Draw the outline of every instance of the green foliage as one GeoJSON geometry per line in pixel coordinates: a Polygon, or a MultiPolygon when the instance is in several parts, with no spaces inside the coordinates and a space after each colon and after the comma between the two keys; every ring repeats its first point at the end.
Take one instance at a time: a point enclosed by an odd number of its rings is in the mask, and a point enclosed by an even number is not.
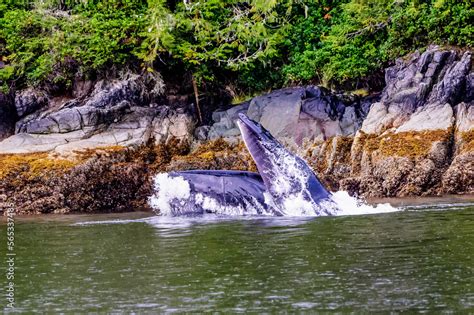
{"type": "MultiPolygon", "coordinates": [[[[132,53],[140,43],[138,34],[142,28],[146,6],[140,6],[140,2],[110,0],[101,2],[91,10],[86,10],[92,2],[84,2],[58,1],[77,14],[70,11],[54,10],[57,1],[41,2],[41,5],[33,5],[31,10],[19,9],[13,9],[5,12],[4,16],[0,20],[0,43],[5,43],[1,49],[2,55],[6,55],[6,59],[16,76],[22,79],[28,84],[39,84],[46,80],[57,83],[75,75],[71,70],[71,64],[77,64],[76,71],[81,74],[86,74],[92,71],[101,70],[113,64],[122,64],[131,60],[132,53]],[[122,2],[127,5],[119,6],[122,2]]],[[[5,78],[6,74],[0,74],[1,78],[5,78]]],[[[0,73],[5,72],[2,68],[0,73]]]]}
{"type": "Polygon", "coordinates": [[[159,53],[167,52],[185,64],[190,71],[199,79],[213,80],[217,71],[228,70],[236,72],[243,71],[253,68],[258,64],[267,63],[280,53],[278,46],[282,40],[282,35],[288,24],[288,14],[279,12],[286,11],[294,5],[293,1],[279,1],[259,0],[251,1],[247,3],[235,0],[187,1],[176,3],[173,13],[166,7],[165,0],[150,0],[149,4],[148,21],[148,32],[144,34],[144,50],[138,55],[146,61],[153,61],[159,53]]]}
{"type": "Polygon", "coordinates": [[[0,55],[6,66],[0,69],[0,80],[2,85],[14,79],[18,84],[40,84],[47,82],[70,84],[72,77],[100,73],[116,65],[134,64],[150,71],[165,67],[172,72],[174,67],[188,70],[200,83],[214,81],[221,85],[232,84],[240,94],[248,94],[293,83],[317,82],[329,85],[354,81],[380,69],[393,59],[432,43],[468,47],[473,45],[473,8],[471,0],[254,0],[249,1],[227,0],[47,0],[25,1],[3,0],[0,4],[0,55]]]}
{"type": "Polygon", "coordinates": [[[310,80],[316,76],[322,83],[342,82],[366,76],[375,70],[380,68],[389,61],[419,48],[423,48],[432,43],[444,45],[454,45],[472,47],[474,38],[472,22],[474,10],[470,0],[461,1],[449,0],[402,0],[398,1],[386,0],[354,0],[340,5],[334,14],[335,18],[329,29],[328,33],[321,35],[315,49],[307,49],[295,53],[284,69],[287,79],[291,81],[305,81],[310,80]]]}

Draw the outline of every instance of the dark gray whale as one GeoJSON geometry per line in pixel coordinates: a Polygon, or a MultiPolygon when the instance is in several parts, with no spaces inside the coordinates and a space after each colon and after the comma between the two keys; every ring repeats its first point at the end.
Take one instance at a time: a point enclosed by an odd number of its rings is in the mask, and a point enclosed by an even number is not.
{"type": "Polygon", "coordinates": [[[259,174],[250,172],[238,171],[223,171],[203,170],[183,171],[160,174],[155,178],[155,194],[150,201],[154,208],[159,208],[161,212],[173,215],[213,213],[247,215],[331,215],[337,210],[330,197],[330,193],[325,189],[307,163],[299,157],[291,153],[264,128],[258,123],[250,119],[245,114],[239,114],[238,124],[244,142],[256,164],[259,174]]]}

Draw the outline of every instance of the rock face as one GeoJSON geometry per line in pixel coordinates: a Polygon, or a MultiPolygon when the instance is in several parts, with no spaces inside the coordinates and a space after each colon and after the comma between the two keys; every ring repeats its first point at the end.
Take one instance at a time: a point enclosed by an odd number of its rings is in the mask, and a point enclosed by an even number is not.
{"type": "Polygon", "coordinates": [[[17,114],[20,118],[32,113],[38,110],[47,105],[48,101],[46,94],[43,91],[30,88],[22,91],[16,94],[15,99],[15,105],[17,114]]]}
{"type": "MultiPolygon", "coordinates": [[[[250,169],[254,167],[243,146],[239,143],[240,133],[235,123],[239,113],[243,112],[259,122],[281,141],[305,158],[331,190],[345,189],[354,194],[377,197],[455,193],[474,193],[474,75],[472,67],[472,53],[431,47],[423,53],[416,53],[404,59],[398,59],[394,65],[386,70],[386,86],[380,95],[361,97],[333,93],[321,87],[312,86],[287,88],[256,97],[245,103],[214,112],[211,125],[195,128],[195,118],[186,110],[191,107],[157,105],[153,90],[161,84],[150,85],[146,78],[136,75],[129,75],[121,79],[95,82],[87,81],[74,82],[72,97],[52,97],[41,91],[30,89],[18,92],[14,98],[0,94],[0,140],[0,153],[56,152],[64,155],[85,149],[146,144],[165,146],[168,153],[161,155],[151,149],[139,155],[140,165],[126,153],[121,154],[115,169],[109,167],[106,157],[102,162],[100,171],[112,175],[106,185],[97,180],[97,185],[111,187],[121,179],[120,171],[127,172],[128,182],[140,184],[145,175],[160,170],[203,168],[250,169]],[[190,155],[184,156],[185,152],[171,150],[180,143],[204,144],[190,155]],[[208,147],[208,142],[222,138],[228,141],[217,140],[219,149],[208,147]],[[152,156],[156,165],[152,167],[148,163],[152,156]],[[124,161],[131,164],[125,168],[124,161]],[[175,153],[177,160],[171,159],[175,153]],[[163,158],[168,166],[164,167],[163,158]]],[[[81,199],[73,193],[75,188],[60,193],[53,203],[75,211],[72,205],[66,205],[68,198],[81,199]]],[[[93,164],[87,164],[87,174],[98,172],[93,164]]],[[[38,170],[38,162],[28,161],[34,164],[29,171],[38,170]]],[[[56,206],[48,206],[45,212],[57,211],[56,206]]],[[[9,183],[14,186],[16,176],[14,172],[9,183]]],[[[116,202],[128,206],[128,198],[116,202]]],[[[73,187],[79,187],[87,184],[85,179],[73,187]]],[[[17,194],[25,205],[30,201],[17,194]]],[[[49,193],[43,192],[40,197],[49,198],[49,193]]],[[[47,161],[45,168],[57,162],[47,161]]],[[[25,169],[19,166],[15,172],[25,169]]],[[[27,196],[36,196],[34,191],[27,196]]]]}
{"type": "Polygon", "coordinates": [[[472,75],[471,69],[472,57],[470,52],[445,51],[432,48],[421,54],[415,54],[408,60],[398,60],[396,65],[386,70],[386,87],[382,94],[381,101],[373,104],[370,111],[361,128],[356,134],[351,151],[351,177],[342,181],[342,187],[369,196],[391,196],[433,194],[451,192],[474,192],[472,182],[472,162],[460,167],[458,160],[468,161],[470,154],[463,150],[466,146],[461,139],[471,132],[474,127],[473,121],[469,117],[472,105],[472,100],[468,92],[472,75]],[[453,175],[460,184],[453,188],[454,182],[449,183],[453,175]]]}
{"type": "Polygon", "coordinates": [[[474,106],[471,98],[470,103],[460,103],[455,108],[455,113],[456,121],[455,128],[453,153],[454,157],[450,165],[447,170],[443,175],[442,180],[442,186],[444,191],[451,193],[464,192],[462,191],[471,192],[474,190],[474,106]]]}
{"type": "Polygon", "coordinates": [[[465,52],[443,50],[431,46],[426,52],[413,54],[409,59],[399,59],[394,66],[386,69],[386,86],[379,98],[373,97],[358,99],[335,95],[322,88],[310,86],[305,88],[289,88],[254,98],[249,102],[213,114],[214,125],[199,128],[199,139],[213,139],[219,137],[230,139],[239,135],[235,122],[238,112],[245,112],[252,118],[258,121],[280,140],[291,145],[310,162],[319,175],[333,190],[342,189],[365,196],[398,196],[449,193],[474,193],[474,124],[472,55],[470,51],[465,52]]]}
{"type": "Polygon", "coordinates": [[[186,141],[191,141],[195,125],[193,117],[182,109],[171,110],[168,106],[159,106],[152,102],[153,98],[149,91],[144,78],[137,75],[130,75],[121,80],[103,81],[96,82],[92,88],[92,82],[79,82],[74,91],[75,98],[49,99],[43,93],[29,88],[16,94],[15,101],[16,113],[20,119],[16,123],[15,134],[0,143],[0,153],[25,153],[45,151],[54,151],[66,154],[77,150],[111,146],[125,146],[142,144],[154,139],[156,144],[164,143],[173,138],[186,141]]]}
{"type": "Polygon", "coordinates": [[[304,148],[306,144],[316,141],[321,141],[338,136],[354,136],[361,126],[370,104],[373,99],[358,99],[346,97],[342,95],[334,95],[322,87],[308,86],[278,90],[263,96],[256,97],[247,103],[232,107],[224,111],[214,112],[213,117],[214,123],[210,128],[206,138],[213,139],[221,137],[232,139],[232,137],[239,137],[240,133],[235,123],[239,113],[244,112],[251,118],[262,123],[272,134],[285,143],[300,149],[304,148]]]}

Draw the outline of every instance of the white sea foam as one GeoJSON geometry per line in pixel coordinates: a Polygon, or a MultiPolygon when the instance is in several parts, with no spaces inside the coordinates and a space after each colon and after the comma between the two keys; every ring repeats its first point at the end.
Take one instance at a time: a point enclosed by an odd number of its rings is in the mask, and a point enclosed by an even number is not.
{"type": "Polygon", "coordinates": [[[298,194],[292,195],[283,199],[283,206],[281,210],[285,216],[314,216],[316,212],[315,213],[316,208],[314,202],[310,201],[303,198],[302,194],[298,194]]]}
{"type": "Polygon", "coordinates": [[[331,198],[334,202],[338,210],[335,214],[339,216],[346,215],[358,215],[367,214],[386,213],[399,211],[401,210],[394,207],[387,203],[383,204],[378,204],[374,206],[369,205],[358,199],[349,195],[347,191],[339,191],[332,194],[331,198]]]}
{"type": "Polygon", "coordinates": [[[157,209],[164,215],[168,215],[172,214],[173,208],[171,203],[180,203],[184,206],[185,202],[190,198],[191,192],[189,183],[181,177],[171,177],[166,173],[161,173],[156,175],[154,179],[154,188],[155,194],[152,195],[149,200],[149,203],[153,209],[157,209]]]}
{"type": "MultiPolygon", "coordinates": [[[[307,184],[310,172],[305,162],[282,147],[277,147],[271,152],[265,152],[269,158],[267,163],[272,164],[270,176],[274,177],[270,182],[273,197],[279,199],[280,204],[276,205],[267,201],[273,198],[266,198],[267,204],[271,204],[278,209],[286,216],[299,216],[346,215],[353,215],[383,213],[399,211],[399,209],[393,207],[389,204],[381,204],[374,206],[369,205],[343,191],[332,193],[328,201],[316,202],[303,197],[309,193],[307,190],[307,184]]],[[[263,176],[267,175],[264,172],[263,176]]]]}
{"type": "Polygon", "coordinates": [[[400,209],[395,208],[388,204],[381,204],[373,206],[367,204],[356,198],[352,197],[345,191],[339,191],[332,194],[329,201],[325,201],[317,204],[304,198],[303,192],[298,192],[287,196],[281,199],[281,205],[275,205],[273,198],[267,193],[265,193],[265,204],[260,204],[254,197],[250,196],[243,200],[243,204],[237,206],[233,206],[228,204],[223,204],[214,198],[199,193],[195,195],[191,194],[190,184],[182,177],[178,176],[170,176],[166,173],[162,173],[155,176],[154,181],[154,189],[155,193],[150,197],[149,202],[152,207],[163,215],[176,215],[182,212],[190,212],[183,210],[187,207],[199,207],[207,212],[222,215],[238,216],[251,215],[274,215],[273,209],[278,208],[278,212],[290,217],[300,217],[332,214],[340,216],[343,215],[354,215],[383,213],[399,211],[400,209]]]}

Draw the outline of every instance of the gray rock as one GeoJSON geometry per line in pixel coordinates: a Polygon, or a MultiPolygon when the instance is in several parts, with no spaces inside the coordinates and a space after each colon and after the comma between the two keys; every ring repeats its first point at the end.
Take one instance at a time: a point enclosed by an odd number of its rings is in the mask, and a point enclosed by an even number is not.
{"type": "Polygon", "coordinates": [[[26,133],[19,133],[2,141],[0,145],[0,153],[24,153],[53,150],[62,154],[70,154],[78,150],[111,146],[126,146],[143,144],[154,138],[157,144],[166,142],[173,138],[184,141],[192,142],[195,124],[191,115],[182,110],[172,110],[167,106],[147,107],[130,106],[128,99],[114,105],[110,105],[103,108],[99,108],[87,105],[37,113],[28,116],[18,123],[18,130],[26,133]]]}
{"type": "Polygon", "coordinates": [[[468,103],[472,101],[474,101],[474,72],[471,71],[466,77],[465,96],[464,101],[468,103]]]}
{"type": "Polygon", "coordinates": [[[301,110],[301,105],[306,94],[305,89],[300,87],[301,88],[291,88],[275,91],[266,95],[256,97],[250,101],[250,105],[247,112],[249,117],[259,122],[272,133],[276,137],[292,137],[292,130],[297,124],[301,110]]]}
{"type": "Polygon", "coordinates": [[[46,117],[36,120],[34,120],[30,122],[26,125],[26,132],[32,134],[44,134],[59,133],[59,126],[57,122],[50,117],[46,117]]]}
{"type": "Polygon", "coordinates": [[[474,129],[474,102],[470,102],[472,103],[461,103],[456,106],[456,131],[459,132],[467,132],[473,129],[474,129]]]}
{"type": "Polygon", "coordinates": [[[402,111],[411,113],[418,107],[426,102],[426,99],[435,83],[437,76],[446,66],[446,61],[450,56],[455,57],[457,53],[450,51],[440,51],[435,46],[422,54],[413,54],[412,58],[408,60],[398,59],[395,66],[391,67],[386,70],[385,80],[387,85],[382,94],[381,101],[385,104],[395,104],[402,109],[402,111]]]}
{"type": "Polygon", "coordinates": [[[439,82],[434,87],[428,101],[430,103],[448,103],[455,105],[462,100],[462,91],[466,83],[466,79],[471,67],[471,54],[469,51],[464,53],[460,60],[448,66],[445,74],[439,82]]]}
{"type": "Polygon", "coordinates": [[[431,106],[427,106],[420,108],[414,113],[410,117],[409,119],[396,129],[396,132],[419,131],[437,130],[441,129],[446,130],[453,126],[454,120],[454,113],[452,107],[447,103],[443,105],[431,106]]]}
{"type": "MultiPolygon", "coordinates": [[[[48,102],[45,93],[31,88],[17,93],[15,101],[15,105],[20,117],[15,126],[16,135],[1,144],[0,152],[33,152],[37,150],[54,150],[58,152],[68,152],[77,149],[98,147],[112,145],[133,145],[148,142],[153,137],[158,144],[168,141],[172,138],[192,142],[195,124],[191,115],[181,109],[173,110],[165,106],[150,105],[150,101],[157,93],[157,82],[163,83],[160,76],[143,76],[127,73],[119,79],[111,80],[104,80],[96,82],[75,80],[73,88],[73,100],[69,97],[57,97],[48,102]],[[14,147],[20,143],[22,147],[14,147]],[[79,139],[74,135],[80,134],[79,139]]],[[[6,117],[2,122],[7,123],[6,117]]],[[[160,89],[165,85],[161,84],[160,89]]]]}
{"type": "Polygon", "coordinates": [[[54,148],[55,152],[65,155],[68,155],[75,152],[87,149],[92,149],[103,148],[113,146],[125,146],[139,145],[144,143],[144,137],[146,130],[145,128],[140,128],[136,129],[112,129],[87,137],[73,141],[68,142],[65,144],[61,144],[54,148]]]}
{"type": "Polygon", "coordinates": [[[291,145],[301,148],[304,142],[317,140],[324,140],[336,136],[354,135],[360,128],[364,117],[371,105],[370,101],[363,99],[353,99],[340,95],[333,94],[324,88],[315,86],[289,88],[275,91],[252,99],[250,103],[231,107],[227,110],[214,112],[213,117],[214,122],[211,126],[207,138],[212,139],[222,137],[230,141],[240,136],[240,132],[235,122],[240,112],[245,112],[252,118],[260,123],[281,141],[291,145]]]}
{"type": "Polygon", "coordinates": [[[58,126],[60,133],[64,133],[82,129],[82,121],[80,112],[74,108],[67,108],[60,111],[54,113],[49,116],[49,118],[56,122],[58,126]]]}
{"type": "Polygon", "coordinates": [[[0,153],[28,153],[52,151],[61,145],[65,145],[77,141],[79,141],[87,135],[81,130],[64,134],[55,133],[49,134],[34,134],[22,133],[16,134],[0,142],[0,153]]]}
{"type": "Polygon", "coordinates": [[[111,127],[113,129],[133,129],[146,128],[150,127],[152,122],[155,117],[159,116],[160,110],[155,108],[139,107],[136,106],[129,108],[129,110],[123,114],[123,116],[118,119],[117,122],[112,124],[111,127]]]}
{"type": "Polygon", "coordinates": [[[414,130],[419,131],[424,130],[445,129],[453,124],[453,112],[452,107],[470,95],[466,90],[471,84],[471,76],[470,72],[471,62],[471,52],[466,52],[461,56],[458,52],[441,50],[435,46],[430,48],[422,54],[415,54],[408,60],[398,59],[395,66],[386,69],[386,81],[387,85],[382,94],[380,103],[372,106],[367,118],[363,123],[362,130],[367,133],[379,133],[383,130],[394,129],[398,132],[414,130]]]}
{"type": "Polygon", "coordinates": [[[176,139],[180,141],[184,141],[190,143],[193,141],[193,136],[195,128],[195,122],[191,115],[187,113],[182,109],[172,110],[168,108],[163,108],[163,114],[159,115],[153,119],[151,126],[151,132],[156,144],[166,143],[172,139],[176,139]]]}
{"type": "Polygon", "coordinates": [[[90,106],[82,106],[74,108],[80,113],[82,124],[84,126],[96,126],[100,124],[101,113],[102,114],[100,110],[94,107],[90,106]]]}
{"type": "Polygon", "coordinates": [[[241,104],[232,106],[226,110],[221,111],[217,111],[212,114],[212,118],[215,123],[211,125],[207,134],[207,139],[216,139],[222,137],[232,137],[239,134],[239,130],[236,124],[236,121],[239,113],[246,113],[249,107],[249,101],[241,104]]]}
{"type": "Polygon", "coordinates": [[[45,93],[39,90],[32,88],[27,89],[16,93],[15,98],[15,105],[18,117],[21,118],[38,110],[48,105],[48,99],[45,93]]]}
{"type": "Polygon", "coordinates": [[[204,141],[208,140],[208,135],[211,128],[210,126],[200,126],[195,129],[194,136],[198,141],[204,141]]]}
{"type": "Polygon", "coordinates": [[[97,82],[90,96],[85,103],[84,105],[99,108],[103,108],[116,105],[121,102],[126,101],[133,105],[142,105],[145,101],[145,94],[146,87],[141,79],[139,75],[131,75],[125,80],[101,81],[97,82]]]}

